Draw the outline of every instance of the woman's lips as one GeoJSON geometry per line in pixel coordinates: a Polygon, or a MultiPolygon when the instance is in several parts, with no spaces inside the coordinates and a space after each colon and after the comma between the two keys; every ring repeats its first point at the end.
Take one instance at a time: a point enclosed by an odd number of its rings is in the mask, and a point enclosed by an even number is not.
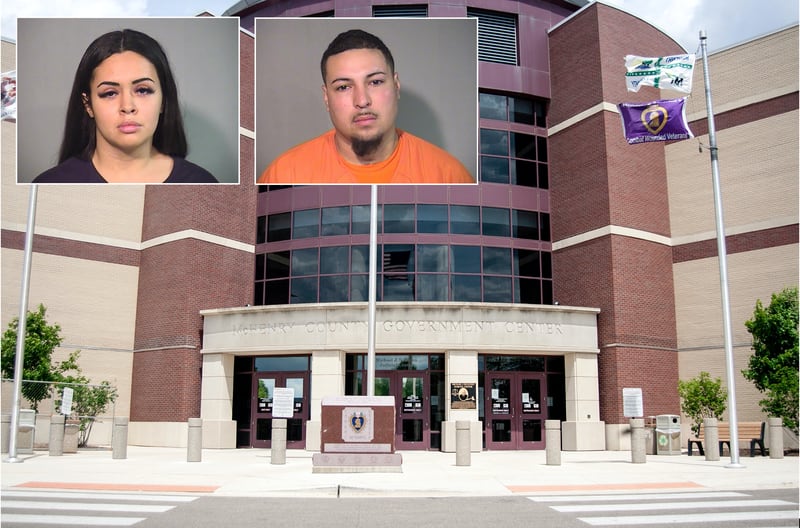
{"type": "Polygon", "coordinates": [[[128,134],[137,132],[141,127],[140,123],[132,122],[126,122],[119,125],[118,128],[122,133],[128,134]]]}

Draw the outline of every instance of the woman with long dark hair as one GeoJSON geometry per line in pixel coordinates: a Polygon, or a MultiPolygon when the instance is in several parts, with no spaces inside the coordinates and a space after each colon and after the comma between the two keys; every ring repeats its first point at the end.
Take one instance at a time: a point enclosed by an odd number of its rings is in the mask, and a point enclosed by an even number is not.
{"type": "Polygon", "coordinates": [[[33,183],[216,183],[217,179],[204,169],[186,160],[187,145],[175,81],[166,55],[158,42],[144,33],[130,29],[108,32],[94,40],[86,50],[78,66],[69,100],[58,165],[39,175],[33,183]]]}

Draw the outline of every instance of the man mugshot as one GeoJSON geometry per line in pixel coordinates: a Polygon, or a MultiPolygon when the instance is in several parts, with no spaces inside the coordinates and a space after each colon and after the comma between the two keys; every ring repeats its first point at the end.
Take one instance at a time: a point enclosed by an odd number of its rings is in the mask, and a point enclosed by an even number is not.
{"type": "Polygon", "coordinates": [[[333,128],[314,138],[291,148],[273,160],[257,180],[261,184],[456,184],[475,183],[475,178],[460,160],[443,149],[397,126],[401,84],[392,53],[380,38],[362,29],[350,29],[337,35],[330,43],[321,58],[322,98],[333,128]]]}

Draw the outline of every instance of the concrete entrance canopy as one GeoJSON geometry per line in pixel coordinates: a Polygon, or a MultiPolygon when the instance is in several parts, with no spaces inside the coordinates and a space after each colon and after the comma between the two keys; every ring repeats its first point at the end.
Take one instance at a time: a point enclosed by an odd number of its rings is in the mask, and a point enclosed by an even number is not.
{"type": "MultiPolygon", "coordinates": [[[[604,425],[599,420],[597,309],[577,307],[475,303],[378,302],[376,318],[376,353],[441,353],[445,355],[446,383],[478,383],[478,354],[553,355],[564,356],[567,416],[563,429],[564,450],[587,449],[604,449],[604,425]]],[[[320,401],[325,396],[344,395],[345,353],[367,353],[368,303],[328,303],[228,308],[201,311],[204,318],[201,416],[204,424],[204,447],[235,447],[236,425],[231,419],[234,356],[305,354],[311,355],[311,418],[307,425],[307,450],[319,450],[320,401]]],[[[473,421],[472,448],[480,450],[481,434],[477,409],[451,409],[447,406],[441,447],[447,452],[454,441],[456,419],[473,421]]]]}

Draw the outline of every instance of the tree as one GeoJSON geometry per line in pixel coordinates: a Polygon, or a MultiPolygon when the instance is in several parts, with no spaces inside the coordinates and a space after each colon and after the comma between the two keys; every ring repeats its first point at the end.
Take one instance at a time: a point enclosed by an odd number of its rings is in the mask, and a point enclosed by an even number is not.
{"type": "Polygon", "coordinates": [[[757,389],[767,397],[759,402],[763,412],[769,415],[782,418],[783,425],[798,433],[798,321],[798,287],[784,289],[778,293],[772,295],[770,305],[765,308],[759,299],[756,304],[752,319],[746,321],[745,325],[752,336],[753,355],[749,358],[748,369],[742,371],[743,376],[754,383],[757,389]]]}
{"type": "MultiPolygon", "coordinates": [[[[82,374],[78,361],[81,351],[74,351],[64,360],[54,364],[52,358],[53,351],[64,341],[60,334],[61,328],[57,324],[49,325],[46,320],[46,308],[40,304],[36,312],[29,311],[27,315],[24,357],[22,379],[26,381],[40,381],[49,383],[23,383],[21,387],[22,395],[30,402],[33,409],[38,410],[39,403],[50,396],[50,385],[57,390],[69,386],[74,390],[72,412],[80,419],[79,446],[86,446],[96,416],[102,414],[117,397],[117,390],[105,380],[99,385],[89,385],[90,380],[82,374]]],[[[15,317],[3,335],[0,362],[3,377],[14,377],[17,336],[19,320],[15,317]]],[[[60,409],[60,398],[56,397],[56,407],[60,409]]]]}
{"type": "Polygon", "coordinates": [[[678,385],[679,395],[682,401],[681,406],[681,411],[693,421],[691,429],[695,435],[699,435],[700,427],[704,418],[715,418],[720,420],[726,408],[727,394],[722,388],[721,379],[711,380],[709,372],[701,371],[699,376],[687,381],[679,380],[678,385]]]}
{"type": "MultiPolygon", "coordinates": [[[[54,349],[61,345],[60,325],[48,325],[46,319],[46,308],[40,304],[37,311],[33,312],[29,311],[27,315],[24,357],[22,379],[32,381],[52,382],[59,379],[59,374],[69,367],[69,359],[65,362],[53,365],[51,357],[54,349]]],[[[3,377],[14,378],[16,349],[19,318],[14,318],[10,323],[2,338],[2,348],[0,362],[3,377]]],[[[21,390],[24,397],[30,402],[33,409],[37,410],[39,402],[48,397],[48,391],[43,389],[47,385],[39,384],[23,384],[21,390]]]]}

